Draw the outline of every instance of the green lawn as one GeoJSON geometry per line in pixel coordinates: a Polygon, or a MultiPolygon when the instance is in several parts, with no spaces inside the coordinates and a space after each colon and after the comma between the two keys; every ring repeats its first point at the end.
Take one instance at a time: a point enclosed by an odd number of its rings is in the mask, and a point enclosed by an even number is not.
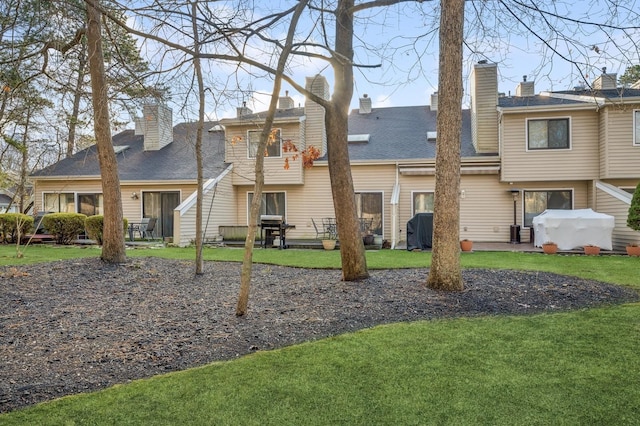
{"type": "MultiPolygon", "coordinates": [[[[389,325],[268,352],[261,352],[235,360],[118,386],[95,393],[70,397],[0,416],[0,425],[121,424],[146,425],[200,424],[205,425],[369,425],[373,424],[538,425],[636,425],[640,415],[640,303],[563,313],[515,317],[498,316],[481,318],[427,321],[389,325]]],[[[463,267],[534,269],[577,275],[640,288],[639,259],[625,256],[558,256],[505,252],[476,252],[462,255],[463,267]]],[[[253,260],[261,262],[320,267],[338,267],[339,252],[290,250],[285,257],[279,250],[257,250],[253,260]]],[[[99,256],[99,250],[28,247],[22,259],[15,259],[6,246],[0,246],[0,265],[77,256],[99,256]]],[[[430,254],[388,250],[366,253],[370,268],[427,267],[430,254]]],[[[129,250],[128,256],[157,256],[193,259],[194,249],[129,250]]],[[[241,249],[205,249],[205,259],[241,260],[241,249]]]]}

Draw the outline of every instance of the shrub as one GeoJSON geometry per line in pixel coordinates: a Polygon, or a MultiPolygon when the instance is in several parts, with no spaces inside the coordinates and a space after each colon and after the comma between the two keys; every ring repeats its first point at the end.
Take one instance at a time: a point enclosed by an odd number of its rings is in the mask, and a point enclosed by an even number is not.
{"type": "Polygon", "coordinates": [[[42,223],[45,228],[55,237],[58,244],[70,244],[80,234],[84,232],[86,215],[77,213],[52,213],[44,216],[42,223]]]}
{"type": "Polygon", "coordinates": [[[634,192],[630,206],[628,211],[627,224],[628,227],[636,231],[640,231],[640,182],[636,188],[634,192]]]}
{"type": "Polygon", "coordinates": [[[15,243],[20,238],[33,230],[34,220],[32,216],[20,213],[5,213],[0,215],[0,242],[15,243]]]}
{"type": "MultiPolygon", "coordinates": [[[[96,241],[98,245],[103,245],[103,233],[104,215],[94,215],[86,218],[85,221],[85,228],[89,238],[96,241]]],[[[123,229],[126,234],[128,226],[128,221],[125,217],[123,220],[123,229]]]]}

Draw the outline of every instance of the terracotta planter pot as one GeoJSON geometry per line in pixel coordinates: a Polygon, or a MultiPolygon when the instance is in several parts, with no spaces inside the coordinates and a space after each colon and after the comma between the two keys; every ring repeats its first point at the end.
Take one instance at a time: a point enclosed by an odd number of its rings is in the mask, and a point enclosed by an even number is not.
{"type": "Polygon", "coordinates": [[[595,256],[599,255],[600,251],[600,247],[590,245],[592,246],[584,246],[584,253],[587,255],[591,255],[595,256]]]}
{"type": "Polygon", "coordinates": [[[558,248],[556,243],[543,243],[542,248],[544,253],[547,254],[554,254],[557,252],[557,248],[558,248]]]}
{"type": "Polygon", "coordinates": [[[636,246],[627,245],[626,248],[627,254],[630,256],[640,257],[640,245],[634,245],[636,246]]]}
{"type": "Polygon", "coordinates": [[[322,244],[324,249],[327,250],[334,250],[336,246],[336,240],[322,240],[322,244]]]}
{"type": "Polygon", "coordinates": [[[473,241],[469,240],[461,240],[460,242],[460,246],[462,251],[467,252],[472,251],[473,243],[473,241]]]}

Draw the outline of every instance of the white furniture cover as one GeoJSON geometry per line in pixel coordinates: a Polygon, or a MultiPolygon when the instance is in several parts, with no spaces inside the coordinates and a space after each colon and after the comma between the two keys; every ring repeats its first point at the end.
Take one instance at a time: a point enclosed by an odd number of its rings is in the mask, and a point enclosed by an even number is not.
{"type": "Polygon", "coordinates": [[[544,242],[551,241],[556,243],[561,250],[568,250],[580,248],[586,245],[596,245],[603,249],[612,250],[612,233],[614,226],[614,216],[596,212],[591,209],[564,210],[560,209],[549,209],[532,219],[535,238],[535,246],[541,247],[544,242]]]}

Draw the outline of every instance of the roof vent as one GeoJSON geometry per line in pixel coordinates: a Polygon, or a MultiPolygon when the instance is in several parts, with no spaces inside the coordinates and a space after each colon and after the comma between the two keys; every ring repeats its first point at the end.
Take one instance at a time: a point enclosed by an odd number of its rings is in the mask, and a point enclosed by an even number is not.
{"type": "Polygon", "coordinates": [[[428,131],[427,134],[427,142],[436,142],[437,136],[437,132],[435,131],[428,131]]]}

